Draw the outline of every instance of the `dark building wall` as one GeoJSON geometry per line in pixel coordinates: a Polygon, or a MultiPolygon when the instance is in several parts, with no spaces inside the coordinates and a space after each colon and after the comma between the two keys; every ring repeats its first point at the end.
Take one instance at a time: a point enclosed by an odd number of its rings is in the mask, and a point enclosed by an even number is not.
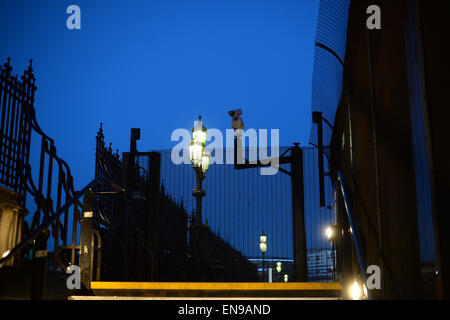
{"type": "Polygon", "coordinates": [[[367,265],[380,265],[382,274],[382,289],[371,293],[377,298],[421,298],[419,238],[418,234],[415,181],[411,135],[407,68],[406,64],[404,31],[406,10],[406,1],[373,1],[369,4],[377,4],[382,10],[382,29],[370,31],[366,28],[366,1],[352,1],[349,16],[347,47],[344,71],[345,84],[341,102],[337,111],[332,142],[332,172],[336,173],[336,169],[341,168],[349,193],[352,210],[360,230],[367,265]]]}
{"type": "Polygon", "coordinates": [[[450,179],[448,143],[448,134],[450,114],[448,89],[450,69],[448,46],[448,21],[450,14],[450,3],[444,0],[436,1],[427,1],[421,0],[419,5],[422,30],[425,87],[426,93],[426,115],[428,119],[432,173],[432,190],[434,206],[433,207],[436,231],[437,258],[439,274],[439,296],[450,300],[450,219],[447,202],[450,192],[449,183],[450,179]]]}

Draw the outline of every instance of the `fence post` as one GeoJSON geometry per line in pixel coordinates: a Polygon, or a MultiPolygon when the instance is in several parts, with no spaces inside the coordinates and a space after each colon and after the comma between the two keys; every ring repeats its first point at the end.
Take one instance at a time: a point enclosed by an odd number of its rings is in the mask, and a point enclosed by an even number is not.
{"type": "Polygon", "coordinates": [[[81,283],[85,289],[90,289],[90,283],[92,279],[92,270],[91,255],[93,254],[92,250],[93,224],[93,214],[94,210],[95,198],[93,191],[89,190],[84,197],[82,209],[81,225],[80,244],[80,255],[79,259],[80,269],[81,283]]]}
{"type": "Polygon", "coordinates": [[[148,202],[150,206],[150,221],[149,226],[151,229],[150,242],[150,246],[152,250],[152,257],[151,280],[156,282],[159,278],[158,272],[159,262],[159,224],[160,190],[160,180],[161,158],[161,154],[157,152],[151,152],[149,162],[150,184],[149,191],[150,201],[148,202]]]}
{"type": "Polygon", "coordinates": [[[30,294],[30,300],[43,300],[45,297],[46,270],[47,254],[47,241],[50,233],[48,229],[43,232],[39,233],[35,240],[34,246],[34,250],[32,262],[32,274],[30,294]]]}
{"type": "Polygon", "coordinates": [[[293,228],[295,275],[295,281],[303,282],[307,282],[307,259],[306,236],[304,214],[304,194],[303,171],[303,153],[296,143],[295,145],[291,150],[291,172],[292,192],[293,228]]]}

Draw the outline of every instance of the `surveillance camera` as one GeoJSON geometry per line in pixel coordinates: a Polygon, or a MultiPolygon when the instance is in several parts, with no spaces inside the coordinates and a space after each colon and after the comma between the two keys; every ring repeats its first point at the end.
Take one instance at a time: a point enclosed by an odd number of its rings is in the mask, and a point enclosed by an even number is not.
{"type": "Polygon", "coordinates": [[[240,116],[242,114],[242,110],[240,109],[234,109],[236,110],[232,110],[227,113],[233,118],[236,118],[240,116]]]}
{"type": "Polygon", "coordinates": [[[242,110],[240,109],[235,109],[237,110],[232,110],[227,113],[232,117],[232,128],[235,130],[244,128],[244,124],[242,118],[238,116],[242,115],[242,110]]]}

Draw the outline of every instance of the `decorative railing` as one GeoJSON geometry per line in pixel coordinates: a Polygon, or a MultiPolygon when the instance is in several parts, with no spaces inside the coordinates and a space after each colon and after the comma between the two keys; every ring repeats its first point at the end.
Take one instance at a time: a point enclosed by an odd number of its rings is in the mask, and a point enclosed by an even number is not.
{"type": "MultiPolygon", "coordinates": [[[[43,274],[48,267],[55,270],[60,269],[64,270],[71,264],[79,264],[81,210],[82,206],[81,199],[86,192],[97,187],[100,182],[107,181],[110,187],[114,185],[119,190],[123,190],[106,177],[98,177],[92,181],[80,191],[75,191],[72,174],[67,163],[57,155],[54,140],[45,134],[38,124],[34,107],[34,96],[36,88],[31,59],[29,66],[20,79],[11,75],[12,68],[8,57],[7,62],[0,68],[0,184],[16,193],[21,206],[32,213],[30,225],[25,228],[23,239],[12,248],[2,254],[0,261],[0,266],[13,257],[15,266],[20,266],[23,262],[23,257],[32,252],[33,268],[39,265],[43,274]],[[36,144],[40,151],[37,165],[38,171],[33,171],[30,162],[31,138],[37,137],[36,144]],[[47,266],[46,261],[35,262],[47,257],[47,251],[53,245],[51,264],[47,266]]],[[[97,248],[97,259],[100,258],[101,239],[98,231],[93,229],[93,247],[97,248]]],[[[99,279],[99,269],[94,277],[99,279]]]]}

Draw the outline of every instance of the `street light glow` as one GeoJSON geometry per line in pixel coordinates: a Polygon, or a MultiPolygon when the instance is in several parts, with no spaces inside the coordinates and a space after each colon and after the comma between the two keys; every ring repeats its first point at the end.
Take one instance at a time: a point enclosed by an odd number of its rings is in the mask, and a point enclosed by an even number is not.
{"type": "Polygon", "coordinates": [[[189,147],[189,152],[190,160],[194,165],[195,166],[200,166],[202,161],[203,150],[203,146],[200,142],[196,141],[195,142],[194,139],[190,142],[189,147]]]}
{"type": "Polygon", "coordinates": [[[205,148],[203,151],[201,163],[201,168],[204,173],[208,171],[209,164],[210,158],[210,154],[205,148]]]}
{"type": "Polygon", "coordinates": [[[354,282],[350,289],[350,295],[353,300],[360,300],[362,297],[362,292],[361,287],[358,282],[359,281],[354,281],[354,282]]]}
{"type": "Polygon", "coordinates": [[[281,262],[277,262],[276,267],[277,272],[280,273],[281,271],[281,262]]]}
{"type": "Polygon", "coordinates": [[[199,118],[195,126],[192,130],[193,141],[200,143],[204,146],[206,144],[207,130],[202,124],[201,116],[199,116],[199,118]]]}
{"type": "Polygon", "coordinates": [[[260,243],[260,249],[262,252],[266,252],[267,248],[267,244],[265,243],[260,243]]]}
{"type": "Polygon", "coordinates": [[[264,231],[260,236],[260,249],[263,253],[266,252],[267,248],[267,237],[264,233],[264,231]]]}
{"type": "Polygon", "coordinates": [[[333,231],[331,227],[332,226],[328,226],[326,229],[326,235],[329,241],[330,240],[331,240],[333,235],[333,231]]]}
{"type": "Polygon", "coordinates": [[[267,239],[267,237],[263,232],[262,235],[260,237],[260,242],[262,243],[266,243],[267,239]]]}

